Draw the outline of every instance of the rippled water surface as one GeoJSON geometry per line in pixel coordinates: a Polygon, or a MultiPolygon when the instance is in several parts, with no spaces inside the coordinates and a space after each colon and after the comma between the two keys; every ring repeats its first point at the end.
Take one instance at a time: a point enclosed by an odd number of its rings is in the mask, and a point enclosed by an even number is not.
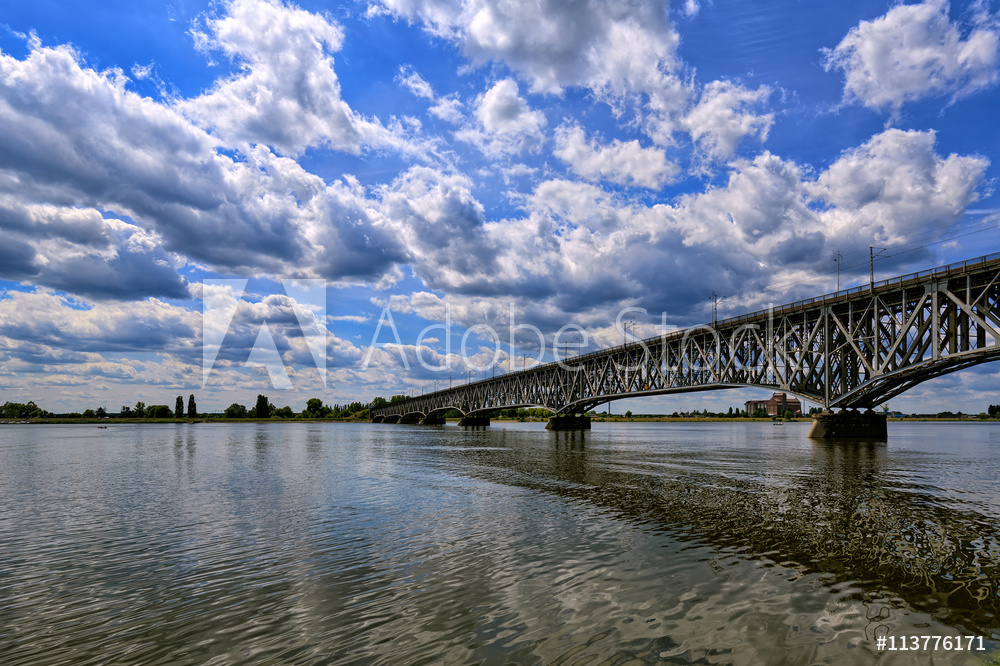
{"type": "Polygon", "coordinates": [[[588,433],[551,433],[538,424],[497,424],[484,428],[289,423],[0,427],[0,664],[382,664],[869,663],[986,663],[1000,641],[1000,428],[992,424],[891,424],[889,444],[824,444],[806,439],[807,424],[598,424],[588,433]],[[877,652],[879,635],[982,635],[987,652],[877,652]]]}

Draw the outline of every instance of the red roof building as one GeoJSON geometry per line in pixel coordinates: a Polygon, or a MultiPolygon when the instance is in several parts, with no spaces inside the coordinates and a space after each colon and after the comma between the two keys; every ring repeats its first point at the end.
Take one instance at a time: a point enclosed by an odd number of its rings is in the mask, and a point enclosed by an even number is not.
{"type": "Polygon", "coordinates": [[[769,416],[780,416],[790,409],[796,415],[800,415],[802,409],[801,402],[796,398],[789,399],[785,393],[774,393],[769,400],[753,400],[745,402],[745,408],[748,415],[752,415],[757,409],[764,408],[769,416]]]}

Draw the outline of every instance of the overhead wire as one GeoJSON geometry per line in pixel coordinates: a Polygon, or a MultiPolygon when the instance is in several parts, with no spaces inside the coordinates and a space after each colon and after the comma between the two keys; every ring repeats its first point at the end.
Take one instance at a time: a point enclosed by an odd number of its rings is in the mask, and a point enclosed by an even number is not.
{"type": "MultiPolygon", "coordinates": [[[[933,246],[992,230],[998,229],[997,219],[992,215],[986,219],[971,225],[965,225],[962,233],[948,236],[917,245],[903,245],[897,248],[888,248],[893,253],[880,258],[890,258],[910,253],[933,246]],[[970,229],[984,224],[984,228],[968,231],[970,229]]],[[[836,269],[821,270],[810,275],[782,283],[772,284],[758,290],[745,290],[727,297],[730,300],[754,293],[766,293],[771,292],[778,293],[791,286],[820,279],[838,273],[836,269]]],[[[703,310],[711,311],[714,303],[709,302],[675,312],[672,315],[681,317],[695,314],[703,310]]],[[[842,263],[838,270],[842,271],[869,266],[869,257],[848,263],[842,263]]],[[[945,230],[963,226],[964,222],[959,222],[928,232],[932,235],[922,234],[925,238],[918,236],[912,240],[917,241],[926,240],[945,230]]]]}

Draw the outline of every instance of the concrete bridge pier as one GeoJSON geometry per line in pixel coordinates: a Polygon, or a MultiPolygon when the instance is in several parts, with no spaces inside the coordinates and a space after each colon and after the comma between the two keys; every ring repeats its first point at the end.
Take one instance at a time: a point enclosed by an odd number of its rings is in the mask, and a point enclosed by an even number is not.
{"type": "Polygon", "coordinates": [[[487,416],[463,416],[458,422],[457,426],[468,427],[481,427],[490,426],[490,418],[487,416]]]}
{"type": "Polygon", "coordinates": [[[400,415],[389,415],[384,418],[383,423],[390,423],[394,424],[400,422],[400,415]]]}
{"type": "Polygon", "coordinates": [[[382,423],[385,417],[384,417],[380,415],[372,418],[371,421],[373,423],[382,423]]]}
{"type": "Polygon", "coordinates": [[[408,414],[403,416],[399,420],[399,424],[417,424],[421,421],[421,414],[408,414]]]}
{"type": "Polygon", "coordinates": [[[544,429],[556,431],[577,430],[591,430],[591,420],[589,416],[563,415],[558,415],[549,418],[549,419],[544,429]]]}
{"type": "Polygon", "coordinates": [[[855,410],[843,410],[839,413],[823,412],[813,416],[813,423],[807,437],[817,439],[859,439],[883,441],[887,441],[887,422],[886,415],[869,410],[862,412],[855,410]]]}
{"type": "Polygon", "coordinates": [[[434,415],[430,416],[426,416],[419,421],[419,425],[445,425],[446,422],[444,418],[438,415],[434,415]]]}

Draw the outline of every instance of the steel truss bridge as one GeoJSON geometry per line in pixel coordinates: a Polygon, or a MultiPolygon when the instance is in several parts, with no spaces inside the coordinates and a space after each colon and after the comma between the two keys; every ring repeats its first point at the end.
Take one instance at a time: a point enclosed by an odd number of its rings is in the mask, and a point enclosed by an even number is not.
{"type": "Polygon", "coordinates": [[[519,407],[547,408],[556,416],[582,414],[604,403],[625,398],[743,387],[757,387],[787,392],[832,408],[871,408],[927,380],[982,363],[1000,359],[1000,253],[719,321],[676,331],[624,345],[475,382],[370,409],[374,421],[435,417],[453,408],[468,416],[485,416],[496,410],[519,407]]]}

